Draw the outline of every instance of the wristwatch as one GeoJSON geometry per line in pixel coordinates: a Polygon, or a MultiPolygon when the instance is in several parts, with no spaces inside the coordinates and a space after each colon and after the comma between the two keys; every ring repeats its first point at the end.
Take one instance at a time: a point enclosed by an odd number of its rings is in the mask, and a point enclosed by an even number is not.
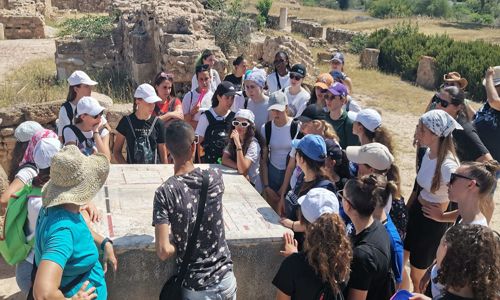
{"type": "Polygon", "coordinates": [[[107,242],[108,244],[108,242],[111,243],[113,246],[113,241],[107,237],[102,241],[102,242],[100,246],[101,250],[104,250],[104,248],[107,242]]]}

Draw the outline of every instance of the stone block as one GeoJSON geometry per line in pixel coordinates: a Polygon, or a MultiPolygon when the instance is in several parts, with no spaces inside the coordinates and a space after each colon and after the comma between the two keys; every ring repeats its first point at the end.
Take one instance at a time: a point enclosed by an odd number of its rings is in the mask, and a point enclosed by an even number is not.
{"type": "Polygon", "coordinates": [[[176,16],[174,15],[168,19],[166,24],[164,28],[166,33],[181,34],[193,34],[194,29],[192,23],[191,16],[184,13],[185,14],[176,16]]]}
{"type": "Polygon", "coordinates": [[[360,56],[360,61],[362,69],[363,68],[378,68],[378,62],[380,51],[379,49],[367,48],[365,48],[362,52],[360,56]]]}
{"type": "Polygon", "coordinates": [[[144,64],[151,63],[153,59],[153,53],[152,40],[147,32],[138,33],[140,32],[135,32],[130,36],[130,40],[132,44],[133,62],[137,64],[144,64]]]}
{"type": "Polygon", "coordinates": [[[15,108],[6,108],[0,109],[0,117],[3,121],[2,123],[2,127],[16,126],[22,122],[24,121],[24,117],[22,111],[17,108],[13,107],[15,108]]]}
{"type": "Polygon", "coordinates": [[[0,40],[4,40],[5,39],[4,28],[4,24],[2,23],[0,23],[0,40]]]}
{"type": "Polygon", "coordinates": [[[430,90],[434,90],[438,84],[439,78],[437,71],[436,61],[435,58],[427,56],[422,56],[420,59],[417,71],[417,76],[416,83],[420,86],[430,90]]]}
{"type": "Polygon", "coordinates": [[[3,137],[11,136],[14,135],[14,128],[4,128],[0,130],[0,135],[3,137]]]}
{"type": "Polygon", "coordinates": [[[354,36],[360,34],[359,32],[352,31],[340,29],[328,28],[326,30],[326,39],[330,44],[341,45],[351,42],[354,36]]]}
{"type": "Polygon", "coordinates": [[[107,109],[110,109],[113,105],[113,100],[108,96],[104,94],[99,93],[92,91],[91,96],[97,100],[100,104],[102,106],[107,109]]]}
{"type": "Polygon", "coordinates": [[[311,21],[296,19],[298,20],[293,20],[291,23],[291,31],[295,33],[298,33],[302,34],[307,37],[322,38],[323,36],[324,28],[318,23],[311,21]]]}
{"type": "Polygon", "coordinates": [[[322,62],[329,61],[331,57],[331,53],[329,52],[318,52],[317,55],[317,60],[318,62],[322,62]]]}

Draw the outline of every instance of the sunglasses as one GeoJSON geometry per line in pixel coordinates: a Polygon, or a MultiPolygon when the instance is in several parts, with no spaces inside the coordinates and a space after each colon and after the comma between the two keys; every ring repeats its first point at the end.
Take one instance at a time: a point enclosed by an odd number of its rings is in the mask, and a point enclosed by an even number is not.
{"type": "Polygon", "coordinates": [[[298,75],[292,74],[289,75],[290,79],[299,81],[300,80],[304,78],[298,75]]]}
{"type": "Polygon", "coordinates": [[[336,99],[334,98],[338,97],[332,94],[326,94],[324,97],[324,99],[328,101],[332,101],[336,99]]]}
{"type": "Polygon", "coordinates": [[[171,73],[169,73],[161,72],[160,75],[161,77],[169,79],[173,79],[174,77],[175,76],[171,73]]]}
{"type": "Polygon", "coordinates": [[[96,119],[102,116],[103,114],[103,112],[100,113],[94,116],[90,116],[94,119],[96,119]]]}
{"type": "Polygon", "coordinates": [[[437,95],[437,94],[433,96],[432,101],[433,102],[437,104],[440,104],[443,108],[447,108],[451,103],[446,100],[445,100],[441,98],[437,95]]]}
{"type": "Polygon", "coordinates": [[[239,126],[245,128],[249,126],[251,124],[248,122],[244,122],[246,121],[241,122],[236,120],[233,120],[232,123],[233,126],[235,127],[239,126]]]}
{"type": "Polygon", "coordinates": [[[459,178],[470,180],[470,181],[474,181],[476,186],[478,187],[480,186],[476,181],[476,180],[467,176],[461,174],[455,173],[451,173],[450,180],[450,182],[448,183],[452,184],[459,178]]]}
{"type": "Polygon", "coordinates": [[[342,200],[346,200],[344,201],[348,202],[355,210],[356,208],[350,200],[349,202],[349,200],[344,194],[343,189],[342,189],[338,191],[337,192],[337,197],[341,199],[342,200]]]}

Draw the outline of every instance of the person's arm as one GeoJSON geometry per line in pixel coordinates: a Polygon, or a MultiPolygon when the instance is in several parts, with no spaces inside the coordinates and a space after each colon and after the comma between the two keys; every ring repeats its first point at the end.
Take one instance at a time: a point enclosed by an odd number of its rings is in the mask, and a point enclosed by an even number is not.
{"type": "MultiPolygon", "coordinates": [[[[183,120],[184,118],[184,116],[182,106],[179,101],[179,104],[176,104],[175,109],[174,111],[168,112],[160,116],[159,115],[160,120],[164,121],[164,122],[172,119],[176,119],[183,120]]],[[[175,100],[170,100],[173,101],[178,101],[178,99],[173,99],[175,100]]]]}
{"type": "Polygon", "coordinates": [[[170,238],[171,233],[170,229],[170,225],[166,224],[159,224],[155,226],[155,244],[156,252],[159,258],[163,261],[173,256],[176,251],[175,246],[171,243],[170,238]]]}
{"type": "Polygon", "coordinates": [[[115,137],[115,139],[113,147],[113,156],[118,163],[121,164],[127,164],[127,162],[124,157],[122,151],[125,140],[125,136],[118,132],[116,132],[115,137]]]}
{"type": "Polygon", "coordinates": [[[160,156],[160,160],[162,164],[168,164],[168,160],[167,149],[165,143],[162,143],[157,145],[160,156]]]}
{"type": "Polygon", "coordinates": [[[25,184],[21,180],[16,177],[10,184],[4,192],[1,197],[0,200],[1,205],[6,206],[9,201],[10,197],[15,193],[19,191],[23,188],[25,184]]]}
{"type": "Polygon", "coordinates": [[[486,72],[485,81],[485,85],[487,97],[487,100],[490,106],[496,110],[500,110],[500,96],[499,96],[493,81],[494,71],[493,67],[489,67],[486,72]]]}
{"type": "Polygon", "coordinates": [[[58,135],[62,143],[63,129],[63,128],[71,123],[67,115],[67,114],[66,110],[64,106],[61,106],[59,111],[58,120],[58,135]]]}
{"type": "Polygon", "coordinates": [[[110,152],[109,145],[105,145],[100,134],[98,130],[93,132],[93,137],[97,150],[97,152],[105,155],[108,160],[112,159],[111,158],[110,152]]]}
{"type": "Polygon", "coordinates": [[[280,290],[278,289],[277,291],[276,300],[291,300],[291,297],[287,295],[280,290]]]}
{"type": "MultiPolygon", "coordinates": [[[[237,130],[233,130],[231,136],[235,142],[236,152],[236,157],[237,169],[239,173],[246,176],[250,167],[252,163],[252,160],[246,157],[243,151],[242,147],[237,130]]],[[[254,145],[250,145],[250,146],[247,152],[253,150],[249,149],[254,145]]]]}
{"type": "Polygon", "coordinates": [[[284,198],[286,191],[287,191],[290,184],[290,181],[293,174],[294,168],[295,170],[296,164],[295,157],[290,156],[289,159],[288,165],[287,165],[285,173],[284,180],[281,187],[279,191],[280,197],[284,198]]]}
{"type": "Polygon", "coordinates": [[[449,223],[454,223],[458,217],[459,214],[457,209],[453,211],[447,212],[443,212],[441,203],[430,203],[423,206],[422,209],[423,212],[426,217],[436,221],[438,222],[449,223]]]}
{"type": "Polygon", "coordinates": [[[238,169],[237,163],[230,158],[230,154],[228,152],[224,151],[223,153],[222,160],[222,165],[229,167],[233,169],[238,169]]]}
{"type": "Polygon", "coordinates": [[[493,160],[493,158],[490,153],[487,153],[479,157],[474,161],[478,162],[486,162],[492,160],[493,160]]]}
{"type": "Polygon", "coordinates": [[[350,288],[348,292],[347,300],[365,300],[367,296],[368,292],[367,290],[361,290],[350,288]]]}
{"type": "Polygon", "coordinates": [[[346,77],[343,81],[342,79],[344,86],[345,84],[348,90],[348,92],[351,96],[353,94],[353,90],[352,79],[351,81],[350,77],[346,77]]]}

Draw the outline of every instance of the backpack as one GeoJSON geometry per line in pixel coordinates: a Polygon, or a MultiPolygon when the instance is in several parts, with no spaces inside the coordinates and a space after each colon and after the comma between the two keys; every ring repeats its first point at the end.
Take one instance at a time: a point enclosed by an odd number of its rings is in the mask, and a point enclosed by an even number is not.
{"type": "Polygon", "coordinates": [[[70,124],[73,124],[74,114],[73,109],[69,101],[67,101],[63,103],[62,107],[64,107],[66,111],[68,119],[70,120],[70,124]]]}
{"type": "Polygon", "coordinates": [[[63,144],[67,143],[66,142],[64,138],[64,130],[67,128],[71,129],[75,134],[78,140],[79,145],[80,144],[84,144],[85,146],[83,153],[88,156],[92,154],[93,154],[95,143],[91,142],[92,141],[85,137],[83,133],[77,126],[73,125],[68,125],[63,128],[63,136],[62,134],[63,140],[63,144]]]}
{"type": "Polygon", "coordinates": [[[202,163],[217,163],[222,156],[223,151],[229,141],[229,133],[232,120],[234,119],[235,113],[231,111],[223,120],[217,120],[210,111],[206,111],[205,115],[207,118],[209,124],[205,132],[204,140],[202,144],[205,154],[202,158],[202,163]]]}
{"type": "MultiPolygon", "coordinates": [[[[266,146],[269,146],[272,130],[272,121],[268,121],[265,125],[265,132],[266,146]]],[[[294,121],[296,120],[292,121],[290,129],[290,136],[292,140],[296,137],[298,130],[299,121],[294,121]]]]}
{"type": "Polygon", "coordinates": [[[128,122],[132,132],[134,139],[134,143],[132,147],[134,153],[127,153],[127,157],[133,157],[134,163],[143,164],[156,164],[157,160],[157,153],[156,149],[153,150],[150,143],[149,138],[153,131],[156,123],[159,117],[155,117],[147,134],[148,135],[142,135],[138,137],[135,134],[135,130],[129,117],[130,116],[125,116],[128,122]]]}
{"type": "Polygon", "coordinates": [[[24,228],[28,214],[27,206],[28,200],[31,196],[41,197],[41,188],[29,185],[25,185],[21,190],[12,195],[9,200],[6,212],[4,218],[5,222],[3,228],[0,228],[1,232],[0,237],[0,252],[5,261],[10,265],[14,265],[24,260],[30,252],[34,244],[35,239],[27,240],[24,228]]]}

